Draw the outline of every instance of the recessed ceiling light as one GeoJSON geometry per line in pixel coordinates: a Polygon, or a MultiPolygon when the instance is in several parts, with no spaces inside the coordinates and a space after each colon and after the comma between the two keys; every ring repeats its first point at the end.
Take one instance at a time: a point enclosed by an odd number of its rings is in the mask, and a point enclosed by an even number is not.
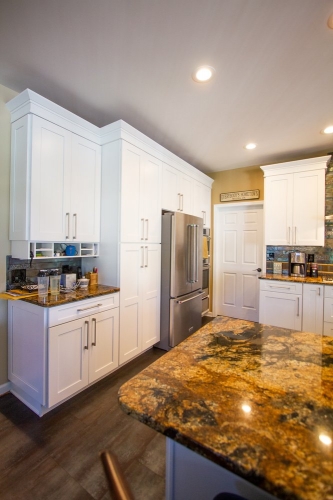
{"type": "Polygon", "coordinates": [[[333,133],[333,125],[329,125],[331,126],[328,126],[321,132],[325,134],[329,134],[333,133]]]}
{"type": "Polygon", "coordinates": [[[254,149],[258,146],[254,143],[250,143],[246,145],[245,144],[245,148],[249,150],[254,149]]]}
{"type": "Polygon", "coordinates": [[[193,74],[192,73],[192,77],[196,82],[203,83],[207,82],[212,79],[215,73],[215,69],[213,67],[209,66],[202,66],[198,68],[197,68],[193,74]]]}

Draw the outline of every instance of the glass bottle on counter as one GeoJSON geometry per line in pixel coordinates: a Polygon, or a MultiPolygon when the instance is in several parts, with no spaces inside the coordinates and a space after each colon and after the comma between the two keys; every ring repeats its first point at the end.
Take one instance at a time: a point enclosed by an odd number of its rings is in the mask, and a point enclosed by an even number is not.
{"type": "Polygon", "coordinates": [[[60,279],[61,277],[58,269],[52,269],[50,273],[50,291],[51,295],[58,295],[60,292],[60,279]]]}
{"type": "Polygon", "coordinates": [[[37,276],[38,288],[38,296],[41,297],[46,297],[48,293],[49,277],[46,270],[40,270],[37,276]]]}

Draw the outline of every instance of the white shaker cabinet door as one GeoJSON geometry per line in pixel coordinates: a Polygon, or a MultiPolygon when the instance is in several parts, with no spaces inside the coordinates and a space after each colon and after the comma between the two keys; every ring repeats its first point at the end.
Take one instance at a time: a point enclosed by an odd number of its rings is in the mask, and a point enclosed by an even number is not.
{"type": "Polygon", "coordinates": [[[314,283],[304,283],[303,286],[303,316],[302,331],[315,333],[322,334],[323,332],[324,299],[324,286],[314,283]]]}
{"type": "Polygon", "coordinates": [[[143,233],[144,241],[151,243],[161,243],[161,196],[160,192],[161,178],[161,161],[152,156],[145,153],[143,157],[143,162],[140,174],[140,218],[144,219],[143,223],[144,227],[143,233]]]}
{"type": "Polygon", "coordinates": [[[324,220],[325,214],[325,169],[320,170],[307,171],[294,174],[294,193],[293,216],[293,244],[305,246],[324,246],[324,238],[325,224],[324,220]]]}
{"type": "Polygon", "coordinates": [[[194,181],[193,186],[193,215],[194,215],[203,219],[203,227],[210,228],[211,224],[210,218],[211,216],[211,188],[197,181],[194,181]]]}
{"type": "Polygon", "coordinates": [[[141,273],[140,293],[142,297],[142,350],[148,349],[160,340],[160,297],[161,275],[161,245],[157,244],[152,244],[144,247],[144,267],[141,273]]]}
{"type": "Polygon", "coordinates": [[[49,355],[48,378],[49,382],[49,397],[48,406],[50,407],[56,404],[80,390],[88,385],[89,339],[89,317],[88,317],[49,328],[49,345],[48,349],[49,355]]]}
{"type": "Polygon", "coordinates": [[[167,164],[163,164],[163,171],[162,194],[162,208],[166,210],[175,211],[181,211],[181,196],[179,182],[179,171],[173,167],[167,164]]]}
{"type": "Polygon", "coordinates": [[[192,178],[186,174],[181,172],[179,176],[180,182],[181,204],[181,211],[187,214],[194,215],[193,210],[193,184],[194,182],[192,178]]]}
{"type": "Polygon", "coordinates": [[[72,134],[72,166],[70,183],[71,189],[70,233],[73,240],[89,242],[96,242],[100,240],[100,205],[101,201],[100,197],[101,189],[101,150],[100,146],[75,134],[72,134]]]}
{"type": "Polygon", "coordinates": [[[140,208],[140,176],[144,160],[142,151],[123,140],[122,150],[121,183],[121,242],[135,242],[144,241],[144,218],[141,213],[140,208]]]}
{"type": "Polygon", "coordinates": [[[113,308],[113,309],[92,315],[90,318],[90,324],[91,332],[89,338],[89,384],[106,375],[118,367],[118,349],[119,327],[119,308],[113,308]]]}
{"type": "Polygon", "coordinates": [[[128,243],[130,244],[121,244],[120,255],[120,327],[119,350],[119,364],[126,362],[139,354],[142,350],[142,308],[141,304],[142,300],[140,293],[140,284],[141,272],[144,267],[144,245],[128,243]]]}
{"type": "Polygon", "coordinates": [[[285,174],[265,178],[265,241],[266,245],[291,245],[293,234],[292,208],[293,202],[293,174],[285,174]]]}
{"type": "Polygon", "coordinates": [[[71,136],[70,132],[37,116],[32,115],[32,133],[31,142],[32,146],[31,163],[31,199],[30,230],[29,239],[43,241],[63,241],[68,235],[68,229],[70,206],[71,136]]]}
{"type": "Polygon", "coordinates": [[[260,312],[259,321],[264,324],[301,331],[302,327],[302,295],[297,295],[290,293],[284,293],[260,290],[260,312]]]}

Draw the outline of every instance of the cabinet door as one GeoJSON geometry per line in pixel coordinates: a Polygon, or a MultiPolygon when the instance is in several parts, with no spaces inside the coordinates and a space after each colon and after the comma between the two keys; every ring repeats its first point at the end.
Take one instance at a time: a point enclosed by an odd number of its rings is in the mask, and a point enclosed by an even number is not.
{"type": "Polygon", "coordinates": [[[160,296],[161,274],[161,245],[157,244],[144,246],[144,268],[141,273],[140,293],[142,297],[142,351],[152,346],[160,340],[160,296]]]}
{"type": "Polygon", "coordinates": [[[302,172],[294,174],[294,191],[293,214],[293,244],[307,246],[324,246],[324,237],[325,225],[324,221],[325,211],[325,169],[320,170],[302,172]]]}
{"type": "Polygon", "coordinates": [[[100,146],[75,134],[72,134],[72,165],[71,178],[65,181],[71,183],[71,206],[70,217],[71,239],[79,241],[92,242],[98,242],[100,239],[100,213],[101,171],[101,159],[100,146]]]}
{"type": "Polygon", "coordinates": [[[191,177],[181,172],[179,177],[180,181],[181,204],[181,211],[187,214],[193,215],[193,181],[191,177]]]}
{"type": "Polygon", "coordinates": [[[303,284],[303,316],[302,331],[315,333],[322,334],[323,330],[324,299],[323,285],[319,285],[314,283],[315,284],[303,284]]]}
{"type": "Polygon", "coordinates": [[[211,189],[198,181],[193,181],[193,215],[203,218],[203,227],[210,228],[211,206],[211,189]]]}
{"type": "Polygon", "coordinates": [[[118,365],[118,349],[119,327],[119,308],[115,308],[108,311],[92,315],[90,319],[91,331],[89,338],[89,383],[93,382],[113,371],[118,365]]]}
{"type": "Polygon", "coordinates": [[[88,385],[88,362],[89,356],[88,352],[89,346],[89,318],[84,318],[49,328],[49,341],[48,352],[49,364],[48,368],[49,394],[48,406],[50,407],[79,391],[88,385]]]}
{"type": "Polygon", "coordinates": [[[173,167],[167,164],[163,164],[163,171],[162,194],[162,208],[166,210],[175,211],[181,211],[181,197],[179,181],[179,171],[173,167]]]}
{"type": "Polygon", "coordinates": [[[292,211],[293,189],[293,174],[282,174],[265,178],[264,192],[265,200],[265,245],[292,245],[292,211]]]}
{"type": "Polygon", "coordinates": [[[150,155],[145,154],[143,164],[140,173],[140,213],[144,220],[144,240],[153,243],[161,243],[161,197],[160,193],[161,181],[161,162],[157,159],[150,155]]]}
{"type": "Polygon", "coordinates": [[[141,272],[144,268],[144,246],[139,244],[122,244],[120,251],[120,328],[119,351],[119,365],[138,355],[142,349],[142,322],[141,318],[142,312],[140,290],[140,280],[141,272]]]}
{"type": "Polygon", "coordinates": [[[143,169],[144,157],[144,153],[139,149],[123,140],[122,149],[121,190],[121,242],[137,242],[144,241],[144,217],[141,213],[140,206],[140,176],[143,169]]]}
{"type": "Polygon", "coordinates": [[[30,239],[42,241],[64,241],[68,233],[68,228],[70,207],[71,133],[64,129],[34,115],[32,115],[32,122],[31,188],[30,239]]]}
{"type": "Polygon", "coordinates": [[[302,323],[302,295],[296,295],[288,293],[282,293],[265,291],[261,290],[260,293],[260,323],[285,328],[301,331],[302,323]]]}

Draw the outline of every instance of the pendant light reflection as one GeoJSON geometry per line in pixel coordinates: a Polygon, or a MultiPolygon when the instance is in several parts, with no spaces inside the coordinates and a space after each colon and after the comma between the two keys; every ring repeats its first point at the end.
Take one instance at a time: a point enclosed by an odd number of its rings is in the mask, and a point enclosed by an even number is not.
{"type": "Polygon", "coordinates": [[[242,406],[241,407],[244,412],[244,413],[249,414],[251,411],[251,407],[247,404],[242,404],[242,406]]]}
{"type": "Polygon", "coordinates": [[[328,446],[332,444],[332,440],[327,434],[323,433],[322,432],[319,436],[319,440],[324,444],[328,446]]]}

